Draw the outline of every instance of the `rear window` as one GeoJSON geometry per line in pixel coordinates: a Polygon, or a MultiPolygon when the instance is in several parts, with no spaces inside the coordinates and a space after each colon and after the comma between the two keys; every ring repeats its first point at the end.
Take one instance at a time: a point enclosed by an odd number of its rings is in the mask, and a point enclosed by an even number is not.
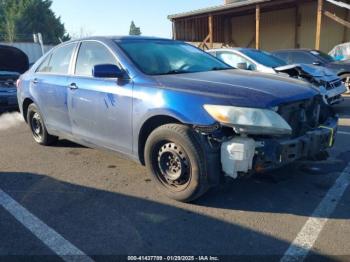
{"type": "Polygon", "coordinates": [[[73,44],[69,44],[59,48],[53,51],[53,53],[47,57],[39,67],[36,72],[43,72],[57,74],[68,74],[70,62],[71,62],[71,58],[76,45],[75,43],[73,44]]]}

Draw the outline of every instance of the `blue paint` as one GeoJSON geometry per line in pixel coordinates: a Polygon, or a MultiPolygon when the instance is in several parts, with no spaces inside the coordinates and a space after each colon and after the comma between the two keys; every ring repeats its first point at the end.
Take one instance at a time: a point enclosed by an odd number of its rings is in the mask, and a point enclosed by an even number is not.
{"type": "Polygon", "coordinates": [[[116,105],[116,101],[114,95],[112,94],[107,94],[107,96],[111,105],[114,106],[116,105]]]}
{"type": "Polygon", "coordinates": [[[107,109],[109,108],[108,104],[105,98],[104,101],[104,102],[107,109]]]}

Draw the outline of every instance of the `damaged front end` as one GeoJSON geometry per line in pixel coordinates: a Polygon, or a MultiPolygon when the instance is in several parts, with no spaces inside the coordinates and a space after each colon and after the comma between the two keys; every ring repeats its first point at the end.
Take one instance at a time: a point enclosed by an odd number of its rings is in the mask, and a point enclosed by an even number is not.
{"type": "Polygon", "coordinates": [[[329,105],[333,105],[341,102],[343,99],[341,95],[347,91],[345,86],[342,82],[340,78],[331,71],[327,69],[322,67],[303,64],[294,64],[292,65],[282,66],[273,69],[278,73],[282,73],[286,74],[291,77],[306,81],[312,84],[318,88],[323,98],[325,103],[329,105]]]}
{"type": "MultiPolygon", "coordinates": [[[[259,109],[252,111],[248,108],[236,108],[230,111],[226,108],[206,109],[220,124],[208,127],[194,126],[195,130],[200,134],[212,170],[208,170],[208,174],[217,173],[218,169],[223,171],[224,175],[234,178],[254,173],[259,173],[278,168],[295,161],[304,159],[311,160],[323,160],[328,157],[327,150],[333,146],[336,136],[338,118],[328,106],[324,105],[321,97],[317,96],[312,99],[284,104],[272,109],[259,109]]],[[[216,180],[214,176],[208,179],[216,180]]]]}

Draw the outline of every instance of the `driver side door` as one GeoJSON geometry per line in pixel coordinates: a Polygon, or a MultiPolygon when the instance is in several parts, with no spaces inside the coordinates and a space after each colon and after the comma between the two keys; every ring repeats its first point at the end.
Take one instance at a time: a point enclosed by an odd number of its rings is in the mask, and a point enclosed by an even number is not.
{"type": "Polygon", "coordinates": [[[107,46],[100,42],[96,41],[83,41],[80,45],[76,59],[74,73],[68,80],[70,88],[69,93],[69,106],[68,108],[74,137],[78,140],[116,151],[121,151],[125,153],[132,153],[132,97],[133,83],[131,79],[99,78],[93,76],[93,69],[95,65],[108,64],[112,64],[121,67],[114,53],[107,46]]]}

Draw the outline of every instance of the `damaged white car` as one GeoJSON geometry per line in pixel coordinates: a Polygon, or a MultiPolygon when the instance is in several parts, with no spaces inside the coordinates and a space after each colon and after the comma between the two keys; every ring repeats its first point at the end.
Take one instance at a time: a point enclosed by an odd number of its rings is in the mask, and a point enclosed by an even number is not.
{"type": "Polygon", "coordinates": [[[264,73],[281,74],[286,74],[291,77],[306,81],[311,83],[318,88],[323,97],[325,103],[329,105],[337,104],[343,100],[341,95],[347,91],[345,86],[339,77],[331,71],[329,69],[317,66],[302,64],[296,64],[288,65],[282,60],[267,52],[249,48],[227,48],[223,49],[214,49],[207,51],[211,54],[227,64],[239,69],[256,71],[264,73]]]}

